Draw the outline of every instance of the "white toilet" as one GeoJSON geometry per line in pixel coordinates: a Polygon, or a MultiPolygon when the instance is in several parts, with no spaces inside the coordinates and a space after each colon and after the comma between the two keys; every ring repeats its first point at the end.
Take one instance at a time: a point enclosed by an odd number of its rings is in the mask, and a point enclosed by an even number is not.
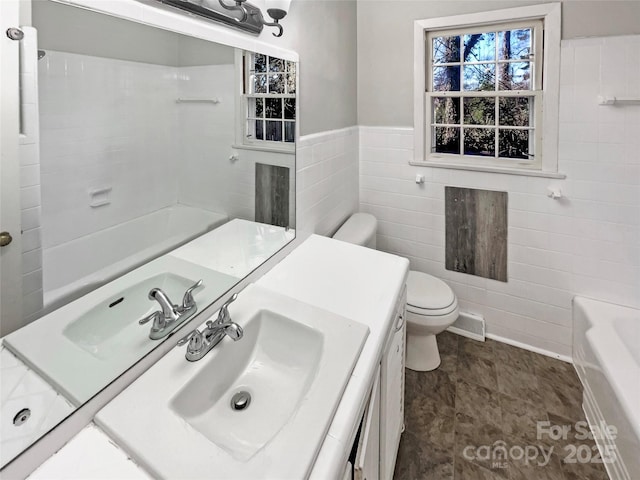
{"type": "MultiPolygon", "coordinates": [[[[407,280],[407,303],[406,308],[407,314],[407,342],[406,365],[409,369],[419,371],[428,371],[436,369],[440,364],[440,357],[436,340],[436,336],[455,322],[459,312],[457,298],[449,286],[441,280],[426,273],[410,271],[407,280]]],[[[332,237],[335,239],[375,249],[377,221],[373,215],[362,213],[356,213],[349,218],[332,237]]]]}

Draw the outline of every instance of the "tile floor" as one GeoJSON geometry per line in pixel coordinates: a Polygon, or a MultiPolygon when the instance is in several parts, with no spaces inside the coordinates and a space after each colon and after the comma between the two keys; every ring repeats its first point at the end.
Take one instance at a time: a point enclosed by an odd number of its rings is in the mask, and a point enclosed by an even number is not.
{"type": "Polygon", "coordinates": [[[578,448],[582,459],[597,457],[597,450],[592,439],[576,439],[575,422],[585,421],[581,406],[582,388],[572,365],[495,341],[477,342],[444,331],[438,338],[442,360],[441,366],[433,372],[416,372],[406,369],[405,430],[402,436],[394,480],[608,480],[604,465],[596,463],[570,463],[573,445],[578,448]],[[543,433],[538,439],[537,422],[548,422],[554,426],[568,426],[571,430],[566,439],[556,440],[543,433]],[[502,445],[512,454],[503,459],[498,456],[491,460],[491,452],[501,452],[496,446],[502,445]],[[518,459],[520,452],[528,452],[533,460],[518,459]]]}

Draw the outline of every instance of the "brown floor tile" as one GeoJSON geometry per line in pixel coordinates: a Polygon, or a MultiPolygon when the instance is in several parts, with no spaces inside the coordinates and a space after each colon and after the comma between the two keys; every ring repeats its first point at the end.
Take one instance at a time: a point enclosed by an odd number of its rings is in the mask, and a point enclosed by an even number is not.
{"type": "Polygon", "coordinates": [[[425,402],[434,402],[440,405],[453,407],[455,403],[455,391],[456,387],[454,378],[443,370],[438,369],[430,372],[417,372],[407,369],[405,371],[405,387],[407,392],[407,396],[412,395],[418,398],[424,399],[425,402]]]}
{"type": "Polygon", "coordinates": [[[509,463],[509,472],[510,480],[565,480],[564,473],[561,464],[560,459],[554,455],[551,455],[548,462],[541,456],[532,461],[523,458],[519,460],[511,460],[509,463]]]}
{"type": "Polygon", "coordinates": [[[442,448],[434,446],[424,442],[421,436],[409,431],[405,431],[402,435],[394,475],[394,480],[415,480],[419,479],[430,480],[453,480],[454,471],[452,450],[449,448],[442,448]]]}
{"type": "Polygon", "coordinates": [[[583,419],[584,415],[582,409],[582,389],[572,385],[546,381],[539,377],[539,393],[542,398],[542,403],[548,412],[576,421],[583,419]]]}
{"type": "Polygon", "coordinates": [[[489,341],[483,342],[464,337],[460,337],[458,344],[458,355],[461,356],[467,355],[472,357],[481,358],[491,361],[495,360],[495,356],[493,348],[493,343],[489,341]]]}
{"type": "Polygon", "coordinates": [[[495,360],[496,364],[500,364],[517,371],[525,371],[531,373],[535,373],[535,360],[538,355],[532,352],[503,343],[495,342],[494,344],[495,360]]]}
{"type": "Polygon", "coordinates": [[[496,367],[493,361],[486,358],[465,354],[461,354],[459,359],[457,377],[471,383],[474,383],[493,390],[497,390],[497,378],[496,367]]]}
{"type": "Polygon", "coordinates": [[[469,461],[461,457],[456,457],[454,461],[455,480],[509,480],[508,472],[508,468],[502,468],[495,466],[492,468],[486,468],[469,461]]]}
{"type": "Polygon", "coordinates": [[[517,369],[509,365],[498,363],[496,366],[498,389],[501,393],[520,399],[534,403],[542,403],[542,395],[540,392],[540,387],[537,376],[533,373],[517,369]]]}
{"type": "Polygon", "coordinates": [[[546,410],[542,407],[501,393],[500,398],[500,402],[502,414],[502,429],[505,434],[516,439],[525,440],[534,443],[541,443],[542,441],[538,439],[539,422],[549,422],[546,410]]]}
{"type": "Polygon", "coordinates": [[[458,344],[460,336],[447,331],[444,331],[436,336],[439,351],[441,355],[452,354],[457,356],[458,348],[458,344]]]}
{"type": "Polygon", "coordinates": [[[414,398],[407,403],[405,407],[405,429],[420,436],[425,441],[432,445],[440,446],[452,449],[454,440],[454,408],[445,406],[438,406],[425,402],[418,398],[414,398]]]}
{"type": "Polygon", "coordinates": [[[584,420],[582,409],[582,388],[572,365],[495,341],[479,342],[445,332],[438,337],[442,362],[439,368],[431,372],[414,372],[406,369],[405,432],[402,437],[394,478],[398,480],[438,479],[445,480],[607,480],[604,465],[596,463],[569,463],[573,447],[589,448],[595,459],[599,458],[593,439],[576,439],[575,422],[584,420]],[[567,425],[571,428],[565,440],[539,436],[538,423],[547,421],[551,427],[567,425]],[[537,457],[529,461],[517,457],[517,453],[527,451],[537,457]],[[502,458],[502,446],[515,455],[502,458]],[[546,458],[550,459],[548,465],[538,465],[546,458]]]}
{"type": "Polygon", "coordinates": [[[456,413],[461,413],[483,424],[493,424],[499,429],[502,422],[499,394],[495,391],[475,384],[469,383],[463,380],[458,380],[457,385],[455,404],[456,413]]]}
{"type": "Polygon", "coordinates": [[[458,366],[458,356],[455,354],[441,354],[441,363],[437,370],[443,371],[448,374],[453,381],[457,378],[458,366]]]}

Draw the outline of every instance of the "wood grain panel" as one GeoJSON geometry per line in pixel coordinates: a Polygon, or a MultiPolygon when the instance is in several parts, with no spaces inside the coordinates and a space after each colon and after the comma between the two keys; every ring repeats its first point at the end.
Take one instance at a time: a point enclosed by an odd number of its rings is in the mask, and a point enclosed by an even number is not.
{"type": "Polygon", "coordinates": [[[454,187],[445,187],[445,220],[446,230],[445,265],[446,269],[506,282],[507,278],[507,213],[508,197],[507,192],[502,192],[454,187]]]}
{"type": "Polygon", "coordinates": [[[287,167],[256,163],[255,170],[255,221],[277,226],[287,227],[289,220],[289,168],[287,167]]]}

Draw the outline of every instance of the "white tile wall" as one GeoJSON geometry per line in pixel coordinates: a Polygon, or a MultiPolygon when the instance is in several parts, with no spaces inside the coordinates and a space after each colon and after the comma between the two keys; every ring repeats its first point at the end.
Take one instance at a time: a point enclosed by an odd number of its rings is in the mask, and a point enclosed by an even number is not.
{"type": "Polygon", "coordinates": [[[296,158],[297,176],[297,209],[298,231],[316,233],[323,235],[332,235],[349,216],[358,210],[358,185],[359,181],[358,152],[358,127],[351,127],[344,129],[304,136],[299,139],[296,158]]]}
{"type": "Polygon", "coordinates": [[[47,248],[177,203],[177,144],[173,141],[178,123],[174,111],[178,94],[177,71],[171,67],[65,53],[48,50],[40,64],[39,77],[41,144],[41,171],[43,246],[47,248]],[[111,203],[97,208],[90,207],[89,189],[110,188],[111,203]]]}
{"type": "Polygon", "coordinates": [[[178,69],[180,97],[189,98],[217,98],[221,102],[217,104],[179,104],[179,121],[180,157],[178,202],[226,214],[231,218],[255,219],[255,162],[290,167],[291,226],[295,226],[294,200],[295,196],[294,155],[281,153],[235,149],[235,112],[234,95],[235,65],[216,65],[212,66],[184,67],[178,69]],[[233,154],[238,160],[230,160],[233,154]]]}
{"type": "Polygon", "coordinates": [[[22,317],[25,325],[39,316],[43,306],[43,282],[41,228],[41,204],[39,130],[37,77],[38,73],[38,63],[36,55],[37,43],[37,35],[35,29],[25,27],[25,37],[21,44],[21,56],[23,60],[20,72],[22,129],[19,145],[21,210],[22,248],[22,274],[23,288],[22,317]]]}
{"type": "Polygon", "coordinates": [[[0,344],[0,372],[2,379],[0,397],[2,406],[0,416],[1,431],[0,454],[0,466],[5,464],[51,429],[72,412],[74,408],[64,397],[57,392],[37,374],[31,370],[16,357],[0,344]],[[13,420],[17,413],[26,408],[31,409],[31,415],[25,423],[17,426],[13,424],[13,420]]]}
{"type": "Polygon", "coordinates": [[[568,176],[563,180],[409,166],[408,161],[412,158],[413,129],[360,127],[360,210],[375,214],[379,219],[378,244],[380,249],[406,256],[410,259],[412,268],[439,276],[450,284],[458,296],[462,310],[484,315],[489,333],[562,355],[571,356],[571,297],[580,294],[640,308],[640,108],[636,106],[598,106],[597,94],[624,96],[640,96],[640,36],[564,41],[562,47],[559,170],[568,176]],[[444,268],[444,185],[509,191],[509,283],[504,283],[449,271],[444,268]],[[566,197],[558,200],[546,197],[548,186],[559,186],[566,197]],[[419,186],[413,179],[418,172],[426,176],[426,182],[419,186]]]}

